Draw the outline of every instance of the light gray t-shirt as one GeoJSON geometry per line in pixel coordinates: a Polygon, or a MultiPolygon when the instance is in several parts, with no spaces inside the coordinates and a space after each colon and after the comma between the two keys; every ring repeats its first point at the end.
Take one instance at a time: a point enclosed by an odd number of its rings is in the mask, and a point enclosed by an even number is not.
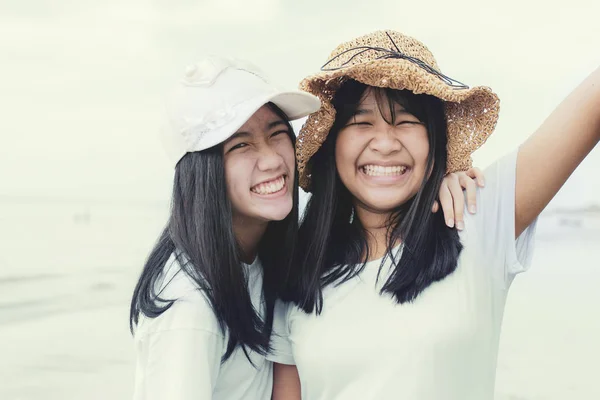
{"type": "MultiPolygon", "coordinates": [[[[272,363],[259,354],[249,350],[252,366],[239,346],[225,363],[221,364],[221,357],[225,353],[228,337],[221,332],[215,315],[208,301],[192,280],[181,269],[179,262],[172,255],[165,267],[159,287],[163,288],[161,297],[167,299],[177,299],[171,308],[155,319],[142,317],[135,332],[135,343],[137,359],[134,400],[270,400],[272,391],[272,363]]],[[[252,265],[243,264],[248,280],[248,286],[254,308],[264,315],[265,310],[262,301],[262,267],[258,259],[252,265]]]]}
{"type": "Polygon", "coordinates": [[[390,270],[389,261],[376,281],[381,260],[370,261],[358,276],[336,287],[327,287],[323,292],[324,306],[322,315],[307,314],[293,306],[277,303],[273,337],[274,351],[268,358],[276,362],[296,365],[300,376],[303,399],[313,400],[372,399],[447,400],[493,400],[500,331],[507,292],[515,275],[527,269],[531,260],[535,222],[519,238],[515,240],[515,183],[516,151],[485,170],[486,187],[478,191],[476,215],[465,214],[465,230],[459,235],[464,246],[456,271],[441,281],[432,284],[412,303],[399,305],[388,295],[379,294],[390,270]]]}

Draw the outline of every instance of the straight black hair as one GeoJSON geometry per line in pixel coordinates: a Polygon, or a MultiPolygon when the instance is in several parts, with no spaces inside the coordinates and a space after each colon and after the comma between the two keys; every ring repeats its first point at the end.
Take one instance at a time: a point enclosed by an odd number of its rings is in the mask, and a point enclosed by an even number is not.
{"type": "Polygon", "coordinates": [[[457,231],[446,226],[441,212],[433,214],[431,210],[445,174],[447,157],[447,128],[443,102],[435,97],[427,95],[417,95],[409,91],[370,87],[353,80],[347,80],[337,92],[333,100],[336,113],[336,119],[324,143],[311,160],[312,195],[309,200],[299,229],[297,255],[285,292],[281,297],[296,304],[306,312],[321,312],[323,304],[322,289],[329,284],[339,285],[360,273],[369,257],[366,234],[357,217],[352,220],[353,204],[352,195],[340,180],[335,164],[335,145],[339,132],[354,115],[367,90],[373,90],[383,116],[385,107],[389,107],[392,120],[387,123],[394,124],[394,105],[398,104],[424,124],[428,132],[429,150],[426,170],[432,173],[425,177],[417,194],[393,211],[389,223],[389,239],[385,255],[381,262],[380,271],[389,256],[392,263],[392,271],[381,291],[392,294],[399,304],[412,301],[433,282],[441,280],[455,270],[462,247],[457,231]],[[399,242],[404,244],[399,260],[394,253],[394,248],[399,242]]]}
{"type": "MultiPolygon", "coordinates": [[[[228,344],[221,361],[226,361],[239,344],[250,361],[248,348],[263,355],[269,351],[269,343],[272,327],[274,304],[282,277],[282,272],[290,269],[298,227],[298,187],[296,174],[293,186],[293,209],[283,221],[271,221],[259,244],[258,256],[263,267],[263,299],[266,309],[264,320],[253,308],[242,266],[242,254],[234,233],[232,219],[232,206],[227,194],[222,145],[218,145],[203,151],[186,154],[176,166],[170,216],[166,226],[148,257],[133,294],[130,310],[130,327],[133,332],[141,314],[151,318],[156,318],[169,309],[177,299],[165,299],[160,297],[160,287],[166,262],[174,253],[184,272],[191,278],[208,299],[223,332],[228,334],[228,344]]],[[[268,102],[267,106],[286,122],[290,139],[295,145],[295,136],[286,114],[273,104],[268,102]]]]}

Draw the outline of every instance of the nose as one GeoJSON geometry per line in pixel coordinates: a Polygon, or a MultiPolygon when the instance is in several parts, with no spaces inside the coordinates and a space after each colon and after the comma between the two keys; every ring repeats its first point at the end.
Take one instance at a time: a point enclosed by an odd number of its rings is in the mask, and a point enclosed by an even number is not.
{"type": "Polygon", "coordinates": [[[401,141],[396,136],[393,131],[394,128],[390,125],[386,124],[385,126],[381,126],[375,133],[369,144],[370,149],[382,155],[389,155],[401,151],[403,147],[401,141]]]}
{"type": "Polygon", "coordinates": [[[261,171],[266,171],[279,169],[283,163],[283,158],[273,147],[268,145],[261,146],[258,156],[257,168],[261,171]]]}

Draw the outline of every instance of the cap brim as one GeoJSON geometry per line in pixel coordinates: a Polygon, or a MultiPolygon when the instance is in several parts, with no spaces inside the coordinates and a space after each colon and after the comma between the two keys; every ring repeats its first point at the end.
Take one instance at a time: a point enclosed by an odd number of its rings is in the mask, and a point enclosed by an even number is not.
{"type": "Polygon", "coordinates": [[[264,103],[272,102],[286,114],[290,120],[294,120],[305,117],[319,110],[321,104],[319,99],[315,95],[300,91],[290,91],[279,93],[273,96],[267,101],[264,103]]]}
{"type": "Polygon", "coordinates": [[[265,96],[261,96],[245,103],[239,110],[239,117],[229,123],[222,126],[206,139],[202,143],[202,150],[226,141],[248,121],[261,107],[270,102],[274,103],[278,107],[287,115],[290,121],[305,117],[319,110],[321,105],[320,101],[315,95],[300,91],[275,92],[265,96]],[[216,131],[221,132],[218,135],[216,131]]]}

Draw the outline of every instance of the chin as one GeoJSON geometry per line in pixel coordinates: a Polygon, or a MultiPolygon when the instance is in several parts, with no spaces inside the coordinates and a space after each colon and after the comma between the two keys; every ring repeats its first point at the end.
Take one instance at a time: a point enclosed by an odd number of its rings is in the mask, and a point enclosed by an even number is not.
{"type": "Polygon", "coordinates": [[[285,219],[289,214],[289,212],[285,213],[281,212],[283,213],[262,213],[259,217],[264,220],[268,222],[275,221],[281,221],[285,219]]]}
{"type": "Polygon", "coordinates": [[[257,216],[262,219],[268,221],[280,221],[284,219],[289,215],[292,210],[292,205],[290,201],[290,205],[285,207],[269,207],[263,208],[259,211],[257,216]]]}
{"type": "Polygon", "coordinates": [[[394,196],[388,195],[374,196],[372,195],[364,198],[364,203],[374,210],[384,211],[389,212],[406,203],[410,198],[404,194],[399,194],[394,196]]]}

